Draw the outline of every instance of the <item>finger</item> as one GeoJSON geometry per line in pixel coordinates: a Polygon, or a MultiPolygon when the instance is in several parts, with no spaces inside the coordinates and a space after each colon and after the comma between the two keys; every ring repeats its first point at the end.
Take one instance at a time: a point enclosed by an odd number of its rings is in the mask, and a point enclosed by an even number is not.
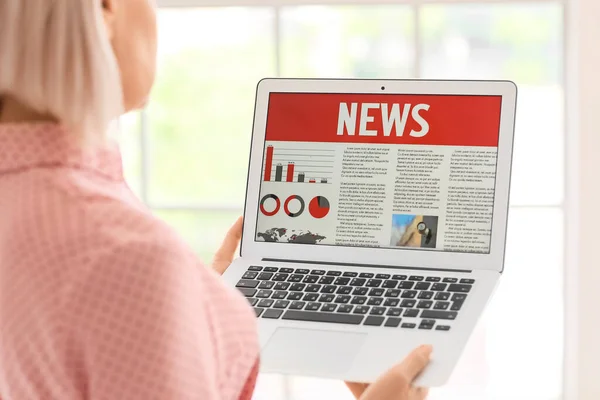
{"type": "Polygon", "coordinates": [[[427,397],[429,391],[427,388],[419,387],[412,387],[411,390],[409,397],[410,400],[425,400],[427,397]]]}
{"type": "Polygon", "coordinates": [[[398,367],[405,377],[411,382],[417,377],[426,366],[429,362],[432,350],[432,347],[428,345],[424,346],[421,346],[411,352],[398,367]]]}
{"type": "Polygon", "coordinates": [[[242,234],[243,218],[239,217],[235,224],[230,228],[225,237],[220,247],[215,254],[213,260],[215,263],[219,263],[226,262],[231,263],[234,257],[240,241],[242,234]]]}
{"type": "Polygon", "coordinates": [[[345,382],[346,385],[356,399],[359,399],[367,388],[368,384],[353,382],[345,382]]]}

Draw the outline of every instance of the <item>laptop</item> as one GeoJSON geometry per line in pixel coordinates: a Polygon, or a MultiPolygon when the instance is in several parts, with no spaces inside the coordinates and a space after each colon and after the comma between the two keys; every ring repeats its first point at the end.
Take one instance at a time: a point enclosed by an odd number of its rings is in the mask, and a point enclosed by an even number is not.
{"type": "Polygon", "coordinates": [[[431,388],[447,382],[468,340],[501,278],[504,262],[517,89],[511,81],[479,81],[264,79],[258,83],[240,254],[223,276],[228,283],[241,291],[255,311],[259,329],[262,372],[297,375],[371,383],[420,344],[431,344],[435,348],[431,362],[416,383],[431,388]]]}

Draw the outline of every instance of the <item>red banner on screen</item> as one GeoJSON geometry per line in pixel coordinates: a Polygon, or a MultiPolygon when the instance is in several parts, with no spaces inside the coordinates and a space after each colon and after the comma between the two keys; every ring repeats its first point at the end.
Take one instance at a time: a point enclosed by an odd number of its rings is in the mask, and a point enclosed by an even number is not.
{"type": "Polygon", "coordinates": [[[498,146],[502,96],[409,95],[371,94],[271,93],[270,98],[265,140],[274,141],[322,142],[392,144],[438,145],[455,146],[498,146]]]}

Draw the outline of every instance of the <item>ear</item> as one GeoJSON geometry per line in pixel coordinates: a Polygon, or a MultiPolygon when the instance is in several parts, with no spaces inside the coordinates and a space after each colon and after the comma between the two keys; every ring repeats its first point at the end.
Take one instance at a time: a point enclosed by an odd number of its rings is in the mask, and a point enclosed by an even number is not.
{"type": "Polygon", "coordinates": [[[106,27],[109,36],[109,40],[113,38],[114,30],[115,17],[116,13],[117,1],[115,0],[100,0],[102,8],[103,16],[106,27]]]}

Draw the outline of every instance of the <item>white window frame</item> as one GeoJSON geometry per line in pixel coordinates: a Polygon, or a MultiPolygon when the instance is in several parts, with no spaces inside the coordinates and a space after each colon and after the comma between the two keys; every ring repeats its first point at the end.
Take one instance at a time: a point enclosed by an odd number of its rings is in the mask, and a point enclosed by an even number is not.
{"type": "MultiPolygon", "coordinates": [[[[600,0],[595,0],[237,0],[156,0],[160,8],[241,7],[273,7],[275,14],[273,30],[276,39],[275,52],[279,52],[279,7],[299,5],[410,5],[414,10],[415,63],[412,76],[419,79],[421,39],[419,33],[419,19],[421,6],[428,4],[465,4],[550,3],[563,5],[565,13],[564,26],[565,60],[563,82],[566,94],[565,111],[565,194],[563,204],[549,205],[510,206],[514,208],[562,208],[565,216],[565,255],[564,266],[565,324],[563,400],[595,400],[600,398],[600,347],[597,337],[600,330],[600,313],[594,305],[600,305],[600,291],[596,287],[600,282],[600,263],[595,263],[598,232],[595,227],[600,226],[600,178],[595,176],[600,169],[600,135],[597,114],[600,106],[600,0]],[[589,311],[580,318],[581,312],[579,305],[589,305],[589,311]]],[[[143,112],[142,117],[141,147],[142,151],[141,198],[149,203],[148,188],[149,177],[148,138],[147,114],[143,112]]],[[[239,207],[213,204],[149,204],[156,210],[172,210],[226,212],[240,211],[239,207]]],[[[520,360],[515,360],[515,365],[527,368],[520,360]]],[[[279,54],[277,55],[277,74],[279,74],[279,54]]]]}

